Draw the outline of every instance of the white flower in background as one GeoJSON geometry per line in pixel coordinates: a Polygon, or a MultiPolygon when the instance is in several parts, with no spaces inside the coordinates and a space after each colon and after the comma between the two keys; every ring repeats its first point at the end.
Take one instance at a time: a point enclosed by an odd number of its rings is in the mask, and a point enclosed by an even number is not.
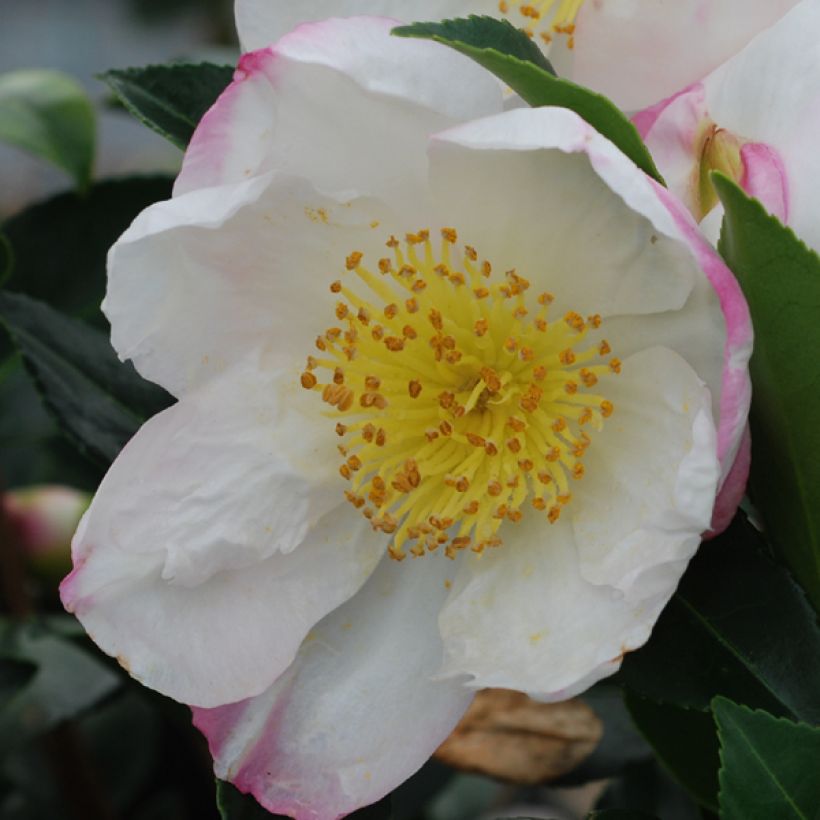
{"type": "Polygon", "coordinates": [[[748,406],[751,329],[741,291],[681,205],[571,111],[547,108],[503,112],[500,85],[468,59],[430,42],[392,38],[390,20],[362,18],[309,24],[241,60],[235,80],[197,128],[172,200],[149,207],[111,249],[106,309],[118,353],[180,399],[145,425],[113,464],[74,540],[75,570],[62,586],[63,599],[100,645],[147,685],[195,706],[195,721],[208,738],[218,774],[255,795],[268,810],[301,818],[335,818],[380,798],[417,769],[448,734],[478,689],[494,685],[564,700],[617,669],[624,654],[645,642],[714,514],[724,524],[742,492],[746,462],[737,456],[748,406]]]}
{"type": "Polygon", "coordinates": [[[816,145],[820,130],[820,1],[805,0],[774,26],[754,39],[745,49],[702,81],[636,116],[635,120],[671,190],[685,202],[713,242],[718,238],[723,211],[708,175],[716,169],[730,176],[813,247],[820,250],[820,198],[820,158],[816,145]]]}
{"type": "Polygon", "coordinates": [[[265,47],[300,23],[336,16],[383,15],[408,22],[438,20],[475,14],[501,17],[528,31],[550,57],[560,74],[605,94],[627,111],[637,111],[699,80],[745,46],[757,34],[781,18],[799,0],[298,0],[235,0],[237,29],[245,52],[265,47]]]}

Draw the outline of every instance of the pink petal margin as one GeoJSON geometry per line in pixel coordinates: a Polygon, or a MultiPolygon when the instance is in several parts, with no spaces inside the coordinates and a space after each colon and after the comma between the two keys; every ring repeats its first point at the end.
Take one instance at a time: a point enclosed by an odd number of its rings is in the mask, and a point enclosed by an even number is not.
{"type": "Polygon", "coordinates": [[[753,329],[749,310],[738,281],[700,231],[687,209],[665,188],[652,180],[658,197],[667,208],[693,252],[716,293],[725,319],[727,335],[724,355],[718,433],[718,455],[721,465],[722,480],[715,506],[709,537],[719,534],[727,527],[743,495],[749,471],[750,453],[747,419],[751,400],[751,383],[748,367],[753,345],[753,329]]]}

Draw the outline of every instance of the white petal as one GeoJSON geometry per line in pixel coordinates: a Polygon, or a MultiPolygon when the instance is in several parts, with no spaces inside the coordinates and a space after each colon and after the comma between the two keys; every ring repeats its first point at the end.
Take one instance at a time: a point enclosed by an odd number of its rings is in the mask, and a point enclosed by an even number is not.
{"type": "Polygon", "coordinates": [[[669,213],[646,176],[614,146],[571,111],[557,108],[516,109],[454,128],[435,136],[431,149],[431,183],[441,211],[499,270],[514,267],[538,289],[555,293],[558,309],[610,316],[620,314],[644,314],[676,310],[686,302],[699,271],[669,213]]]}
{"type": "Polygon", "coordinates": [[[381,798],[418,769],[450,732],[471,701],[472,693],[455,681],[433,681],[443,653],[435,619],[446,593],[445,579],[452,576],[453,565],[441,557],[400,563],[386,559],[358,595],[323,621],[310,633],[291,668],[266,692],[252,700],[210,711],[195,710],[195,723],[207,735],[219,777],[233,781],[243,792],[251,792],[269,811],[303,820],[332,820],[381,798]]]}
{"type": "Polygon", "coordinates": [[[389,32],[396,22],[380,18],[332,19],[300,27],[269,48],[242,57],[234,81],[203,119],[190,144],[174,193],[241,179],[273,169],[301,175],[311,180],[320,190],[408,198],[419,197],[424,178],[426,141],[429,134],[459,121],[502,110],[502,88],[494,78],[468,58],[444,46],[427,41],[392,37],[389,32]]]}
{"type": "Polygon", "coordinates": [[[609,381],[604,391],[617,410],[601,435],[596,437],[585,459],[587,474],[579,484],[570,508],[583,576],[592,583],[613,586],[636,598],[655,593],[647,579],[664,563],[684,561],[691,557],[692,538],[708,529],[721,468],[717,459],[716,435],[708,392],[690,366],[672,351],[658,347],[637,354],[625,360],[621,377],[609,381]]]}
{"type": "Polygon", "coordinates": [[[362,15],[385,16],[406,22],[419,21],[430,21],[476,14],[497,14],[498,0],[413,0],[409,3],[405,0],[297,0],[236,0],[235,7],[236,23],[243,51],[253,50],[269,45],[300,23],[334,17],[344,17],[362,15]]]}
{"type": "MultiPolygon", "coordinates": [[[[779,156],[785,168],[787,203],[785,218],[800,236],[815,248],[820,248],[820,224],[816,218],[820,202],[820,152],[817,148],[817,135],[820,130],[820,6],[817,2],[802,2],[776,25],[751,42],[740,54],[704,81],[707,106],[712,117],[718,124],[745,139],[770,146],[779,156]]],[[[766,203],[777,212],[775,203],[766,203]]]]}
{"type": "Polygon", "coordinates": [[[616,413],[594,440],[587,458],[587,475],[578,485],[564,517],[554,526],[531,513],[518,525],[501,530],[505,544],[477,559],[466,558],[440,620],[447,656],[445,674],[470,674],[472,687],[496,686],[522,690],[542,699],[564,699],[617,670],[623,654],[642,645],[700,541],[700,532],[708,527],[719,473],[708,395],[691,369],[673,353],[655,348],[624,362],[623,382],[614,389],[616,413]]]}
{"type": "Polygon", "coordinates": [[[372,227],[384,210],[374,202],[340,201],[320,195],[304,180],[273,174],[232,185],[196,191],[153,206],[143,212],[110,251],[108,290],[103,308],[112,324],[112,342],[122,359],[132,359],[140,373],[178,395],[222,372],[227,366],[255,352],[283,361],[303,361],[313,350],[313,342],[333,318],[333,298],[328,285],[344,271],[344,259],[353,249],[367,250],[384,241],[385,233],[372,227]]]}
{"type": "Polygon", "coordinates": [[[230,372],[149,421],[120,454],[102,484],[73,541],[74,571],[62,585],[62,598],[105,652],[115,656],[142,683],[184,702],[213,706],[261,692],[290,663],[304,634],[329,611],[353,594],[369,575],[384,550],[383,538],[373,535],[366,521],[338,503],[343,500],[327,452],[334,452],[329,425],[309,425],[298,390],[284,377],[273,378],[252,372],[237,378],[230,372]]]}
{"type": "Polygon", "coordinates": [[[579,13],[575,38],[574,80],[604,93],[627,111],[636,111],[669,96],[703,77],[742,48],[759,32],[770,26],[796,4],[799,0],[675,0],[668,2],[653,0],[588,0],[579,13]]]}

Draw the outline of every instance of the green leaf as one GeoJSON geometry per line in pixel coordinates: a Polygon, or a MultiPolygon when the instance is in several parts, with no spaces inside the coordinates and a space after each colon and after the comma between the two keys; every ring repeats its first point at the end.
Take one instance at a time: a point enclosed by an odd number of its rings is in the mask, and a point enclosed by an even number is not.
{"type": "Polygon", "coordinates": [[[108,71],[100,76],[135,117],[181,149],[185,149],[197,125],[202,117],[232,80],[234,71],[232,67],[208,63],[192,64],[178,63],[108,71]]]}
{"type": "Polygon", "coordinates": [[[719,250],[737,276],[749,304],[755,330],[755,351],[750,364],[754,388],[751,420],[753,447],[751,485],[754,501],[764,519],[772,539],[820,612],[820,404],[814,400],[820,390],[820,363],[816,354],[820,344],[820,257],[725,176],[713,174],[713,182],[726,210],[719,250]]]}
{"type": "Polygon", "coordinates": [[[703,805],[713,811],[717,811],[719,747],[715,726],[711,714],[657,703],[638,697],[627,692],[625,696],[626,704],[638,728],[655,750],[660,760],[678,782],[682,785],[703,805]]]}
{"type": "Polygon", "coordinates": [[[24,367],[20,356],[16,353],[0,367],[0,478],[7,489],[41,483],[57,483],[88,490],[94,490],[102,479],[103,471],[86,459],[79,456],[76,449],[60,433],[55,421],[46,410],[34,384],[24,367]]]}
{"type": "Polygon", "coordinates": [[[702,820],[701,814],[696,804],[688,794],[661,766],[655,757],[650,757],[646,760],[628,765],[618,778],[611,780],[606,790],[595,805],[596,810],[624,811],[628,814],[633,813],[639,817],[657,817],[666,820],[702,820]]]}
{"type": "Polygon", "coordinates": [[[115,690],[120,684],[120,678],[105,665],[70,642],[52,634],[41,625],[34,623],[19,624],[8,621],[0,621],[0,662],[9,661],[34,665],[36,669],[30,680],[11,697],[0,703],[0,755],[87,709],[115,690]]]}
{"type": "Polygon", "coordinates": [[[651,815],[641,812],[618,809],[607,809],[600,811],[595,811],[587,815],[587,820],[658,820],[655,815],[651,815]]]}
{"type": "Polygon", "coordinates": [[[538,45],[520,29],[515,27],[508,21],[486,16],[471,15],[467,18],[454,19],[435,22],[419,22],[395,28],[392,33],[398,36],[431,39],[461,50],[466,47],[472,49],[468,56],[478,59],[474,54],[489,50],[535,65],[556,77],[556,72],[538,45]]]}
{"type": "Polygon", "coordinates": [[[40,302],[18,294],[0,293],[0,317],[21,352],[26,366],[38,385],[45,402],[63,429],[81,450],[105,465],[110,464],[124,444],[147,418],[169,405],[173,399],[160,388],[142,379],[130,363],[123,364],[117,358],[104,333],[78,320],[66,316],[40,302]]]}
{"type": "Polygon", "coordinates": [[[724,698],[717,698],[713,706],[721,743],[720,797],[721,817],[725,820],[790,820],[816,820],[820,805],[820,779],[817,775],[820,761],[820,729],[774,717],[762,711],[754,711],[724,698]]]}
{"type": "Polygon", "coordinates": [[[4,287],[47,302],[51,307],[86,319],[101,327],[108,327],[99,309],[106,287],[106,256],[108,249],[139,213],[151,203],[169,198],[171,194],[171,178],[164,176],[118,178],[94,184],[83,198],[71,193],[62,194],[30,207],[6,221],[3,228],[14,256],[14,266],[4,287]]]}
{"type": "Polygon", "coordinates": [[[14,145],[51,162],[71,175],[80,189],[84,189],[90,181],[95,147],[95,116],[93,107],[83,88],[73,79],[59,72],[39,69],[26,69],[0,75],[0,140],[14,145]]]}
{"type": "Polygon", "coordinates": [[[533,50],[540,52],[523,31],[515,29],[509,22],[488,17],[473,15],[467,18],[428,23],[417,23],[392,29],[396,36],[430,39],[448,46],[473,59],[503,81],[533,107],[546,106],[564,107],[574,111],[612,142],[640,168],[659,182],[663,181],[649,152],[629,119],[607,98],[588,89],[552,75],[550,66],[533,54],[533,50]]]}
{"type": "Polygon", "coordinates": [[[626,657],[617,680],[635,693],[659,701],[708,711],[713,696],[721,694],[780,715],[820,723],[820,632],[815,615],[804,594],[786,571],[767,557],[765,541],[740,513],[727,531],[717,538],[703,544],[687,571],[677,591],[659,619],[646,646],[626,657]]]}

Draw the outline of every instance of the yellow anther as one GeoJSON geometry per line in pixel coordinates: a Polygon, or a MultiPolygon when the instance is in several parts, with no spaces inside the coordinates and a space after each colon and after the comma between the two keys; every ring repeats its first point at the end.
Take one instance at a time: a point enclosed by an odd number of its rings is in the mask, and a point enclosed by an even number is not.
{"type": "Polygon", "coordinates": [[[526,300],[532,285],[514,269],[505,270],[502,280],[479,285],[479,276],[491,280],[494,266],[467,245],[460,260],[451,250],[459,238],[455,228],[442,228],[438,258],[425,229],[388,239],[394,258],[377,259],[379,277],[356,250],[344,260],[358,285],[332,281],[331,292],[341,297],[332,309],[340,325],[328,328],[316,341],[322,356],[310,357],[299,378],[304,388],[317,391],[328,405],[345,414],[344,422],[334,422],[337,435],[344,438],[340,475],[349,482],[345,497],[380,532],[391,536],[390,554],[398,560],[440,552],[451,558],[468,549],[477,555],[501,543],[503,528],[521,520],[528,508],[539,510],[554,522],[568,499],[567,482],[583,477],[582,457],[592,442],[581,426],[593,421],[596,432],[613,409],[606,396],[594,393],[621,364],[597,333],[603,322],[600,316],[566,312],[562,323],[547,320],[552,294],[535,296],[539,306],[531,314],[526,300]]]}

